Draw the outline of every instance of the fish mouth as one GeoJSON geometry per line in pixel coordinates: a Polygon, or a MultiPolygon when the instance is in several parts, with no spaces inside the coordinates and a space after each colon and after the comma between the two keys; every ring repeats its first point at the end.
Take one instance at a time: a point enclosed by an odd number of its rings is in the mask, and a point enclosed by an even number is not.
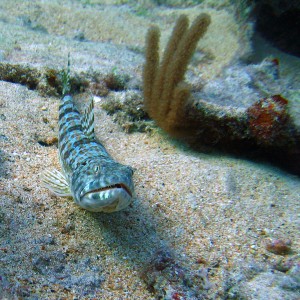
{"type": "Polygon", "coordinates": [[[132,193],[128,187],[124,184],[122,183],[118,183],[116,184],[110,185],[103,187],[97,189],[91,190],[87,192],[83,195],[81,196],[83,197],[88,194],[93,193],[102,192],[107,190],[116,189],[114,188],[121,189],[125,190],[125,191],[132,199],[132,193]]]}

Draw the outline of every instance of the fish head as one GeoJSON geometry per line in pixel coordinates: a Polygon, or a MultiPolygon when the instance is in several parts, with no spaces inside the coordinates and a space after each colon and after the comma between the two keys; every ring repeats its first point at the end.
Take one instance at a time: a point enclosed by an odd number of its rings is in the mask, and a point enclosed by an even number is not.
{"type": "Polygon", "coordinates": [[[96,161],[87,163],[76,171],[73,174],[71,182],[71,189],[76,203],[87,210],[97,212],[104,212],[108,213],[121,210],[127,207],[133,199],[134,187],[132,179],[133,171],[131,167],[123,165],[114,161],[103,161],[102,159],[100,163],[96,161]]]}

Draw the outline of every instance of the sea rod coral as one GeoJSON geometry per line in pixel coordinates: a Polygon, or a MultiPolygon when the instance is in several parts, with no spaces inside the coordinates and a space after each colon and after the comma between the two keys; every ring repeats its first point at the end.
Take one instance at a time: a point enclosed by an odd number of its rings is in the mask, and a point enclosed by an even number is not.
{"type": "Polygon", "coordinates": [[[178,131],[178,124],[182,125],[183,109],[186,102],[190,94],[190,88],[188,84],[183,81],[187,66],[192,55],[200,38],[203,37],[210,23],[210,16],[206,14],[200,14],[189,28],[189,21],[187,15],[181,15],[177,21],[163,55],[161,61],[159,61],[159,43],[160,31],[158,27],[154,26],[149,29],[146,39],[146,62],[144,67],[143,78],[144,103],[146,110],[152,119],[154,119],[159,126],[171,134],[178,131]]]}

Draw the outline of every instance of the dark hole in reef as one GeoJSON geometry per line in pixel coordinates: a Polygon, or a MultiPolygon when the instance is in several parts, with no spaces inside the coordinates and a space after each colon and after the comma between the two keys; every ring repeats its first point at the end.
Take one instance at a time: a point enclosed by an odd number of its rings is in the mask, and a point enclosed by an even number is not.
{"type": "Polygon", "coordinates": [[[276,7],[271,5],[264,3],[266,4],[258,4],[256,10],[256,30],[265,38],[269,41],[276,47],[290,54],[300,57],[300,41],[299,37],[300,27],[300,8],[297,6],[293,6],[291,2],[288,8],[284,9],[279,7],[275,8],[276,7]]]}

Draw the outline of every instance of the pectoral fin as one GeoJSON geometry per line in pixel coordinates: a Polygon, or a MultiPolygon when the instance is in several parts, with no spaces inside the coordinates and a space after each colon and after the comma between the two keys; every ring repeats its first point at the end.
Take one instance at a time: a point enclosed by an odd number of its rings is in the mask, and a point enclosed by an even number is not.
{"type": "Polygon", "coordinates": [[[55,169],[53,170],[46,170],[42,178],[43,185],[55,194],[55,195],[60,196],[70,196],[72,195],[70,189],[70,188],[64,175],[60,172],[55,169]]]}
{"type": "Polygon", "coordinates": [[[89,104],[86,108],[83,115],[82,116],[81,120],[83,131],[87,137],[91,139],[95,139],[94,128],[94,103],[92,98],[89,104]]]}

